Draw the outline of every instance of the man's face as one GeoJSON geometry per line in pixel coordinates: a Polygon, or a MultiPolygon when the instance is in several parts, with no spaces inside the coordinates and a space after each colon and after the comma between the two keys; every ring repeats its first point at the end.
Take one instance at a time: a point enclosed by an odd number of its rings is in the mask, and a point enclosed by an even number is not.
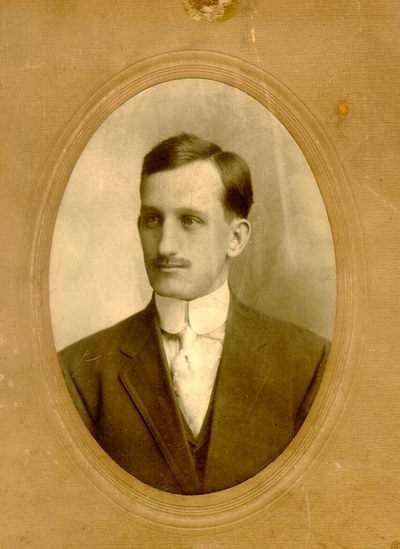
{"type": "Polygon", "coordinates": [[[141,192],[141,214],[139,220],[139,230],[147,273],[151,286],[159,295],[177,298],[189,301],[205,295],[219,288],[227,280],[228,270],[228,262],[227,251],[232,240],[232,222],[226,220],[221,201],[223,186],[220,176],[215,166],[209,161],[199,160],[172,170],[155,173],[146,178],[141,192]]]}

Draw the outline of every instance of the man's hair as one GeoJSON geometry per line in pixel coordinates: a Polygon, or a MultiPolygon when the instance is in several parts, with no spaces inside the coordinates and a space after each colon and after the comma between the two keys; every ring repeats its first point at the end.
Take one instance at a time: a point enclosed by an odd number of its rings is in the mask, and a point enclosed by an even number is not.
{"type": "Polygon", "coordinates": [[[237,154],[230,152],[225,152],[217,145],[192,134],[183,133],[162,141],[151,150],[144,158],[141,176],[141,191],[146,177],[158,172],[169,170],[200,160],[209,160],[214,164],[218,171],[224,186],[224,190],[221,200],[226,215],[232,215],[242,218],[247,218],[253,201],[253,194],[250,170],[246,162],[237,154]]]}

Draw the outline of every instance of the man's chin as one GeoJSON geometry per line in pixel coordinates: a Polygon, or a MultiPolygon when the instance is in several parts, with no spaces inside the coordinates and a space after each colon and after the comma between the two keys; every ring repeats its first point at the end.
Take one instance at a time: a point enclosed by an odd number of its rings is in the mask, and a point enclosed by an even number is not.
{"type": "Polygon", "coordinates": [[[155,292],[159,295],[163,297],[167,297],[189,301],[192,297],[192,293],[188,287],[183,288],[181,283],[180,285],[178,281],[170,280],[159,280],[165,277],[156,277],[159,279],[155,281],[154,280],[150,282],[155,292]]]}

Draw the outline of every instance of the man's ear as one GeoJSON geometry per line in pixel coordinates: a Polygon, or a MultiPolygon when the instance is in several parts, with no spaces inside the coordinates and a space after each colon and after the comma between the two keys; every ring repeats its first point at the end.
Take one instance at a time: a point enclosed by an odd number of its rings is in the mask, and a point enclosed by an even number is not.
{"type": "Polygon", "coordinates": [[[231,229],[230,240],[228,246],[227,252],[227,256],[232,258],[238,256],[246,246],[249,240],[251,232],[251,226],[247,219],[239,218],[235,218],[230,225],[231,229]]]}

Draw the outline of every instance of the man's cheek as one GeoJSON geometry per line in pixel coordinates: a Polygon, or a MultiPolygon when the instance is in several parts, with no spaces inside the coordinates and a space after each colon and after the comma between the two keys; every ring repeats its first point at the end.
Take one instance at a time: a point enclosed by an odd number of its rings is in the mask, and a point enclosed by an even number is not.
{"type": "Polygon", "coordinates": [[[146,234],[142,234],[141,237],[141,244],[145,257],[149,257],[154,254],[154,250],[158,248],[156,244],[155,239],[146,234]]]}

